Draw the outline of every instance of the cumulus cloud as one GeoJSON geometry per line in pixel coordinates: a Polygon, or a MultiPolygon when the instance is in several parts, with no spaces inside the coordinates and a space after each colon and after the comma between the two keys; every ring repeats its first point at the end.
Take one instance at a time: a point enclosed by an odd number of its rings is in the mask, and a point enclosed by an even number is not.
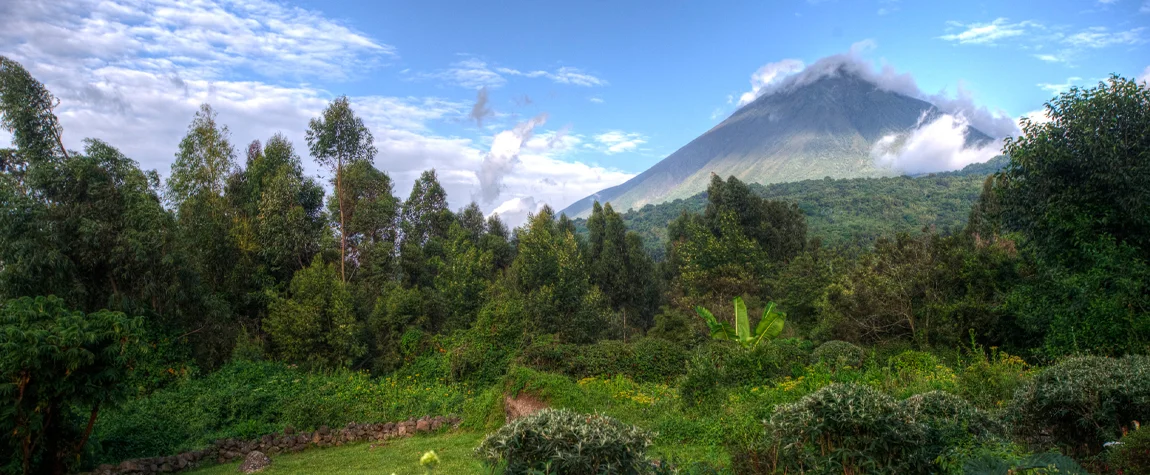
{"type": "Polygon", "coordinates": [[[482,121],[487,117],[493,114],[492,108],[487,107],[488,99],[488,92],[486,87],[481,87],[477,93],[477,98],[475,103],[472,107],[469,118],[475,121],[478,126],[482,126],[482,121]]]}
{"type": "MultiPolygon", "coordinates": [[[[1002,110],[993,110],[976,104],[972,93],[960,82],[953,96],[945,90],[932,94],[924,93],[917,85],[912,75],[908,73],[898,73],[891,65],[883,63],[879,67],[863,56],[877,46],[871,39],[854,43],[847,52],[822,58],[792,73],[771,75],[770,80],[751,92],[758,97],[770,94],[785,93],[827,77],[854,75],[871,83],[880,89],[924,100],[933,104],[946,114],[962,114],[970,125],[994,138],[1018,134],[1015,120],[1002,110]]],[[[785,68],[761,68],[756,73],[763,71],[785,71],[795,69],[789,66],[785,68]]],[[[802,64],[800,60],[784,60],[773,64],[781,64],[787,61],[793,61],[802,64]]]]}
{"type": "Polygon", "coordinates": [[[768,86],[788,75],[801,71],[805,66],[802,61],[795,59],[785,59],[778,62],[769,63],[761,67],[753,73],[751,79],[752,89],[742,94],[739,99],[738,107],[741,107],[752,102],[763,94],[768,86]]]}
{"type": "Polygon", "coordinates": [[[542,209],[543,203],[537,203],[532,196],[526,196],[522,197],[517,197],[506,200],[496,207],[489,215],[498,215],[503,222],[523,223],[530,214],[536,213],[542,209]]]}
{"type": "MultiPolygon", "coordinates": [[[[0,1],[0,52],[22,64],[62,100],[56,111],[64,129],[63,140],[69,149],[79,149],[85,137],[102,138],[148,168],[167,174],[178,144],[199,104],[209,102],[232,131],[232,143],[240,150],[252,139],[266,139],[276,132],[284,133],[306,157],[305,129],[309,119],[318,115],[331,99],[330,82],[342,79],[344,72],[360,72],[384,65],[397,55],[395,49],[317,13],[264,0],[137,1],[133,0],[63,0],[54,2],[0,1]]],[[[373,133],[378,151],[374,165],[392,175],[398,195],[404,196],[421,171],[435,167],[452,206],[462,206],[481,187],[476,173],[489,152],[476,140],[437,133],[439,124],[465,121],[476,104],[466,99],[362,95],[350,97],[352,106],[373,133]]],[[[578,144],[578,136],[548,131],[544,148],[524,147],[519,165],[503,177],[504,193],[514,196],[530,196],[559,208],[592,192],[621,183],[633,175],[605,167],[561,160],[557,154],[578,144]]],[[[305,157],[305,171],[324,179],[322,171],[305,157]]],[[[0,148],[10,143],[10,135],[0,130],[0,148]]]]}
{"type": "Polygon", "coordinates": [[[535,127],[542,125],[547,121],[547,114],[544,113],[518,125],[512,129],[503,131],[495,136],[490,150],[485,156],[476,174],[480,184],[479,197],[484,203],[490,203],[500,196],[503,185],[503,178],[512,171],[519,162],[520,151],[523,146],[530,138],[535,127]]]}
{"type": "Polygon", "coordinates": [[[913,174],[959,169],[969,164],[984,162],[999,154],[999,147],[994,142],[978,146],[967,146],[967,131],[970,123],[960,114],[943,114],[926,123],[926,115],[921,119],[918,127],[906,134],[888,135],[876,142],[872,149],[871,154],[877,165],[913,174]]]}

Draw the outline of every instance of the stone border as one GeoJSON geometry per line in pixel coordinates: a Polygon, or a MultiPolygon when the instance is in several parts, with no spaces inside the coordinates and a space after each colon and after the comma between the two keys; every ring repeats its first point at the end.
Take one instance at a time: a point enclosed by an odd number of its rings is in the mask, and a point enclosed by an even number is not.
{"type": "Polygon", "coordinates": [[[459,416],[426,416],[421,418],[398,422],[367,424],[349,423],[346,427],[332,430],[325,426],[311,432],[298,432],[289,426],[281,433],[269,434],[255,440],[222,439],[215,442],[207,448],[175,455],[128,460],[117,465],[103,464],[87,474],[91,475],[149,475],[159,473],[172,473],[198,467],[206,462],[225,463],[244,458],[248,453],[257,450],[270,455],[300,452],[308,448],[337,446],[356,442],[379,441],[435,431],[446,426],[457,428],[460,422],[459,416]]]}

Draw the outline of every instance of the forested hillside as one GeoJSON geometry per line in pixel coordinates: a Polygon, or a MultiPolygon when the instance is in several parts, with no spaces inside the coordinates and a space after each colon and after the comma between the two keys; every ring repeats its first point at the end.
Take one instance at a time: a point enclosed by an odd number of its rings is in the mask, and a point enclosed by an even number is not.
{"type": "MultiPolygon", "coordinates": [[[[805,215],[810,234],[821,239],[825,245],[838,248],[866,248],[878,238],[904,232],[916,232],[928,227],[945,234],[964,228],[971,208],[981,193],[986,177],[1004,167],[1008,161],[1003,155],[985,163],[969,165],[960,171],[898,177],[812,180],[765,185],[751,184],[749,189],[762,198],[796,203],[805,215]]],[[[649,252],[662,257],[667,237],[667,225],[683,212],[698,213],[706,207],[706,192],[686,198],[621,213],[626,226],[640,234],[649,252]]],[[[586,233],[586,220],[580,219],[575,222],[580,232],[586,233]]]]}
{"type": "MultiPolygon", "coordinates": [[[[1005,160],[950,174],[870,180],[820,180],[761,187],[713,175],[704,196],[624,215],[596,202],[581,234],[573,220],[545,206],[514,230],[473,203],[451,210],[435,170],[426,170],[403,196],[374,161],[376,142],[347,97],[338,97],[307,124],[306,144],[293,144],[282,135],[236,138],[207,103],[190,120],[165,180],[99,138],[86,139],[82,150],[66,149],[54,95],[18,63],[0,56],[0,126],[12,134],[13,147],[0,151],[0,461],[2,473],[163,473],[217,463],[266,449],[276,471],[292,472],[284,457],[316,457],[323,473],[352,466],[338,456],[374,457],[401,444],[359,445],[347,450],[315,450],[367,438],[389,422],[429,433],[431,416],[461,415],[460,435],[432,434],[415,445],[475,444],[442,451],[465,459],[442,465],[510,474],[1022,473],[1037,466],[1065,473],[1139,473],[1150,444],[1150,432],[1137,427],[1150,419],[1150,111],[1150,88],[1115,75],[1091,90],[1071,89],[1047,106],[1050,122],[1031,124],[1004,145],[1005,160]],[[326,170],[331,192],[303,172],[304,154],[326,170]],[[165,457],[144,467],[130,458],[165,457]]],[[[414,469],[433,469],[439,457],[429,450],[414,469]]]]}

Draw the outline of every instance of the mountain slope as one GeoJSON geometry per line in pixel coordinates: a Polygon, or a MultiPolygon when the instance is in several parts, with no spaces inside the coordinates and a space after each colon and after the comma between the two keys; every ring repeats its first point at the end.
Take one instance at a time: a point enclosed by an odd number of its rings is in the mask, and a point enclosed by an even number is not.
{"type": "MultiPolygon", "coordinates": [[[[586,216],[594,200],[609,202],[620,211],[692,196],[705,189],[712,173],[725,177],[733,175],[746,182],[766,184],[814,179],[894,176],[901,173],[877,166],[870,153],[875,143],[885,135],[911,130],[923,120],[931,120],[941,114],[931,103],[885,90],[855,75],[840,71],[806,85],[760,97],[649,169],[624,183],[584,198],[562,210],[570,216],[586,216]]],[[[987,135],[968,128],[967,144],[992,140],[987,135]]]]}
{"type": "MultiPolygon", "coordinates": [[[[998,171],[1008,163],[1006,156],[999,156],[985,163],[972,164],[959,171],[913,176],[828,180],[824,179],[762,185],[751,184],[752,191],[765,198],[796,203],[806,217],[810,237],[819,237],[825,245],[836,248],[867,248],[879,237],[890,237],[900,232],[916,232],[925,227],[932,227],[940,232],[953,231],[965,226],[971,209],[980,195],[987,176],[998,171]]],[[[664,254],[668,224],[684,212],[702,213],[707,203],[706,192],[686,198],[626,211],[622,216],[628,230],[639,232],[648,251],[659,258],[664,254]]],[[[579,232],[586,233],[586,219],[578,219],[574,221],[579,232]]]]}

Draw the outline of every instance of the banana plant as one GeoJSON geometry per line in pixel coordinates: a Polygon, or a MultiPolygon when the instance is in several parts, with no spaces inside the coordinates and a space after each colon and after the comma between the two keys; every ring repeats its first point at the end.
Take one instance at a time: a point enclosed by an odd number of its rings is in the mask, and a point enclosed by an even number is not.
{"type": "Polygon", "coordinates": [[[710,331],[712,339],[732,341],[737,342],[747,349],[754,349],[762,339],[770,340],[779,336],[783,329],[786,317],[785,313],[775,310],[775,302],[769,302],[764,310],[762,317],[756,326],[754,333],[751,332],[745,304],[741,297],[734,297],[735,315],[735,324],[733,328],[727,323],[718,321],[711,312],[701,306],[696,306],[695,310],[704,320],[710,331]]]}

